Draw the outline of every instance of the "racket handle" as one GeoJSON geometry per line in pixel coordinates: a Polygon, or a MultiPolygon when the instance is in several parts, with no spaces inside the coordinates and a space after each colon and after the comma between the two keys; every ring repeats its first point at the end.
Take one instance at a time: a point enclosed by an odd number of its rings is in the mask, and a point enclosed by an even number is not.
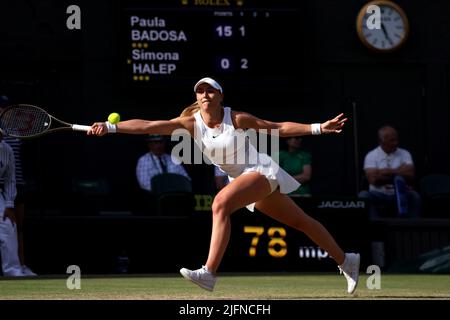
{"type": "Polygon", "coordinates": [[[76,131],[89,131],[91,128],[91,126],[81,125],[73,124],[72,127],[73,130],[76,131]]]}

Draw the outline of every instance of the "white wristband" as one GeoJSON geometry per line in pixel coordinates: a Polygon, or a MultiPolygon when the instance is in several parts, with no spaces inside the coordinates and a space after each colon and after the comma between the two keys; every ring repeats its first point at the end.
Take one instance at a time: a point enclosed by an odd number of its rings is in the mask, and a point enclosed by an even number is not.
{"type": "Polygon", "coordinates": [[[321,133],[321,124],[319,123],[315,123],[311,124],[311,129],[312,135],[320,135],[321,133]]]}
{"type": "Polygon", "coordinates": [[[110,133],[116,133],[117,131],[117,125],[115,124],[113,124],[108,121],[105,122],[107,128],[107,132],[110,133]]]}

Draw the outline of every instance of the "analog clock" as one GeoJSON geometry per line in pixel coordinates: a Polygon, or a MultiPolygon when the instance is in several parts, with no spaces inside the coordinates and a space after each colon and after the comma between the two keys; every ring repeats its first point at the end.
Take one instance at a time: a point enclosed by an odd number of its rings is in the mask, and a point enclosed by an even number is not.
{"type": "Polygon", "coordinates": [[[379,52],[388,52],[393,51],[401,47],[408,38],[409,30],[409,25],[407,17],[403,9],[391,1],[369,1],[360,11],[357,18],[357,32],[359,37],[365,46],[372,50],[379,52]]]}

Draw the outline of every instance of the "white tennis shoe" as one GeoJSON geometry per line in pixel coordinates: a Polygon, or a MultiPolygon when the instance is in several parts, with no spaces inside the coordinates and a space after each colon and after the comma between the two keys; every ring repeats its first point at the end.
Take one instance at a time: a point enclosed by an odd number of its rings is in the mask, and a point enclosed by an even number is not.
{"type": "Polygon", "coordinates": [[[202,266],[202,268],[195,270],[191,270],[184,268],[180,269],[180,272],[183,277],[191,281],[196,284],[202,288],[207,290],[209,291],[213,291],[215,284],[217,280],[217,277],[215,276],[209,271],[208,270],[206,266],[202,266]]]}
{"type": "Polygon", "coordinates": [[[347,281],[347,286],[348,284],[347,290],[349,294],[353,294],[356,289],[358,282],[359,276],[360,258],[360,254],[350,253],[345,253],[345,259],[343,264],[339,266],[340,271],[341,275],[343,273],[347,281]]]}

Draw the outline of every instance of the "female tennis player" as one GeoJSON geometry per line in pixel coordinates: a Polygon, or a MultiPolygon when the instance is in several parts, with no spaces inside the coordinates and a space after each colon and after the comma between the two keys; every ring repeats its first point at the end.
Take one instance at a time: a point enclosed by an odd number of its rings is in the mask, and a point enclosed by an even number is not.
{"type": "Polygon", "coordinates": [[[347,119],[341,114],[323,123],[305,124],[290,122],[274,122],[260,119],[246,112],[235,111],[223,106],[223,90],[220,84],[212,78],[202,78],[195,85],[196,102],[184,110],[179,117],[171,120],[152,121],[136,119],[120,122],[114,125],[108,122],[94,123],[87,134],[101,136],[107,133],[150,134],[170,135],[175,129],[187,129],[203,152],[215,165],[228,174],[231,182],[216,195],[212,207],[213,224],[209,253],[206,263],[200,269],[194,270],[183,268],[179,271],[183,276],[206,290],[213,291],[217,278],[217,271],[229,241],[231,229],[230,215],[238,209],[246,207],[253,212],[254,207],[265,214],[291,227],[303,232],[314,242],[329,253],[336,262],[347,280],[347,292],[353,294],[357,285],[359,274],[360,254],[344,253],[323,225],[306,214],[287,194],[297,189],[300,184],[276,164],[267,154],[258,153],[251,143],[234,143],[249,129],[278,130],[280,136],[285,137],[316,134],[340,133],[347,119]],[[245,159],[242,163],[232,160],[245,159]]]}

